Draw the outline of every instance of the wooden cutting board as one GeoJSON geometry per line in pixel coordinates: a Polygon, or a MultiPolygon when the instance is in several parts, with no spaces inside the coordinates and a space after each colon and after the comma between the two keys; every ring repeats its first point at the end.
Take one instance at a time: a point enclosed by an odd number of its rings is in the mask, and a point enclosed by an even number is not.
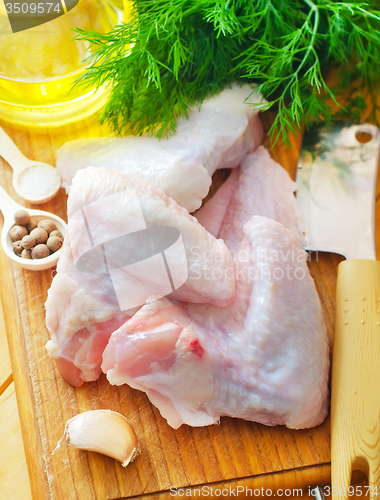
{"type": "MultiPolygon", "coordinates": [[[[214,489],[242,486],[252,488],[306,487],[328,482],[330,454],[329,420],[315,429],[294,431],[281,427],[268,427],[239,419],[223,418],[220,424],[203,428],[192,428],[186,425],[174,431],[150,403],[145,394],[127,387],[111,387],[103,377],[78,389],[71,387],[59,374],[53,361],[48,357],[44,347],[49,335],[44,324],[44,305],[54,270],[39,272],[26,271],[14,265],[1,252],[0,257],[1,279],[0,288],[25,447],[31,481],[33,497],[37,500],[106,500],[126,498],[133,496],[172,498],[174,489],[200,485],[212,485],[214,489]],[[141,455],[125,469],[117,462],[110,458],[64,446],[54,456],[50,455],[62,435],[66,421],[81,411],[106,408],[118,411],[127,416],[134,427],[141,444],[141,455]]],[[[107,135],[109,130],[94,119],[58,129],[39,131],[1,124],[26,156],[53,164],[57,148],[68,140],[80,137],[107,135]]],[[[332,338],[335,293],[336,269],[342,257],[325,253],[312,258],[310,266],[322,303],[330,339],[332,338]]],[[[292,136],[292,148],[285,148],[279,142],[272,151],[272,156],[294,176],[301,138],[292,136]]],[[[12,187],[10,167],[0,158],[0,183],[20,204],[28,205],[16,195],[12,187]]],[[[66,219],[66,195],[62,189],[57,197],[41,207],[66,219]]],[[[262,117],[267,130],[273,117],[268,111],[262,117]]]]}

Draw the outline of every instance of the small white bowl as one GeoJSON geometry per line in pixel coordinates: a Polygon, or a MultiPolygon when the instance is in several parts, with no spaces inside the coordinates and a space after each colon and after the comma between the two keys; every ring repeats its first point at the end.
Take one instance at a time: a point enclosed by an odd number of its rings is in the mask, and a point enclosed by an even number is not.
{"type": "Polygon", "coordinates": [[[53,221],[65,239],[67,230],[67,224],[59,217],[54,214],[45,211],[33,209],[28,209],[18,204],[0,187],[0,207],[4,217],[4,224],[1,236],[1,243],[5,253],[11,260],[21,267],[30,270],[38,271],[48,269],[56,265],[62,252],[62,248],[48,256],[40,259],[25,259],[15,254],[13,250],[12,241],[9,234],[11,228],[15,225],[14,214],[21,209],[29,213],[31,217],[36,223],[44,219],[49,219],[53,221]]]}

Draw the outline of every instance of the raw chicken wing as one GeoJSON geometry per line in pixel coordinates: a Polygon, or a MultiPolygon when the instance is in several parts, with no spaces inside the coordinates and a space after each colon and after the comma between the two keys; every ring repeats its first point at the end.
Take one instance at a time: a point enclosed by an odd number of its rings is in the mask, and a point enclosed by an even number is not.
{"type": "Polygon", "coordinates": [[[111,333],[134,314],[139,307],[156,298],[168,295],[174,299],[188,302],[211,303],[223,307],[234,301],[235,287],[235,278],[231,271],[233,264],[230,253],[222,240],[216,240],[183,208],[170,198],[159,188],[137,178],[126,176],[101,168],[88,168],[78,172],[73,182],[68,202],[68,232],[46,304],[46,323],[52,337],[47,346],[49,354],[58,360],[58,367],[65,378],[76,387],[85,381],[96,380],[100,374],[101,355],[111,333]],[[208,278],[214,274],[218,279],[208,278]]]}
{"type": "Polygon", "coordinates": [[[244,226],[244,237],[236,253],[237,280],[236,301],[226,308],[197,304],[182,305],[164,298],[145,306],[132,318],[114,332],[104,352],[102,368],[111,383],[117,385],[126,383],[132,387],[144,391],[172,427],[176,428],[184,423],[194,426],[203,426],[218,422],[221,416],[228,415],[271,425],[283,424],[296,429],[315,426],[322,422],[327,413],[328,395],[329,347],[319,298],[306,264],[306,256],[296,234],[279,223],[264,217],[255,216],[244,226]]]}
{"type": "Polygon", "coordinates": [[[274,219],[293,231],[303,242],[303,225],[300,213],[296,204],[294,193],[296,189],[296,185],[284,168],[272,159],[267,149],[263,146],[259,146],[255,151],[247,156],[239,167],[233,171],[227,180],[216,193],[195,215],[199,222],[217,238],[222,238],[230,249],[235,251],[240,243],[243,235],[243,226],[255,215],[259,215],[274,219]]]}
{"type": "Polygon", "coordinates": [[[200,109],[196,108],[189,113],[188,119],[180,119],[177,125],[177,132],[167,140],[154,137],[95,138],[74,140],[63,145],[57,152],[57,168],[62,180],[62,184],[68,191],[76,171],[90,166],[106,168],[143,179],[161,188],[165,193],[191,212],[199,208],[203,199],[208,193],[213,172],[219,168],[233,168],[239,165],[248,152],[253,151],[262,141],[262,127],[258,115],[262,98],[250,87],[246,85],[242,87],[235,86],[231,89],[225,89],[217,96],[204,101],[200,109]],[[256,103],[256,107],[249,104],[256,103]]]}

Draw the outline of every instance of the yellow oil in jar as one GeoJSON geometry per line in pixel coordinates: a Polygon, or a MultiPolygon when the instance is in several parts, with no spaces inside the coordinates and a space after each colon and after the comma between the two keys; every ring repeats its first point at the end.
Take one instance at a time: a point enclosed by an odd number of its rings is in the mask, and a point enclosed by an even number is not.
{"type": "Polygon", "coordinates": [[[86,30],[92,29],[103,33],[109,31],[122,20],[122,11],[116,8],[105,0],[80,0],[77,6],[66,14],[45,24],[13,34],[2,3],[0,10],[0,116],[6,120],[30,126],[62,125],[71,121],[81,119],[97,111],[106,102],[107,90],[103,88],[97,91],[78,85],[74,87],[74,83],[85,71],[84,59],[88,56],[88,44],[84,41],[71,40],[75,34],[72,30],[77,27],[86,30]]]}
{"type": "Polygon", "coordinates": [[[82,75],[84,70],[77,70],[67,75],[34,81],[27,81],[20,79],[13,79],[0,77],[0,100],[5,99],[14,102],[15,105],[36,106],[41,106],[69,102],[74,99],[83,96],[83,88],[76,86],[73,90],[73,86],[78,77],[82,75]]]}

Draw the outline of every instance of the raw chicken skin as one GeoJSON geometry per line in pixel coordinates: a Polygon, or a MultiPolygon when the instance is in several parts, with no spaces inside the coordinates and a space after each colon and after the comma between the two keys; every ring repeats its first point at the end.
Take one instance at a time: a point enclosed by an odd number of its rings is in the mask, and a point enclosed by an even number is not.
{"type": "Polygon", "coordinates": [[[240,167],[238,167],[232,171],[227,179],[220,187],[214,196],[205,203],[197,212],[193,214],[204,228],[214,236],[218,238],[231,201],[237,188],[237,185],[241,177],[240,167]]]}
{"type": "Polygon", "coordinates": [[[62,186],[69,190],[73,177],[78,170],[89,166],[103,167],[140,178],[162,188],[165,193],[191,212],[197,209],[208,192],[211,184],[211,176],[217,168],[233,168],[239,165],[248,152],[253,151],[261,142],[263,133],[258,114],[260,106],[255,107],[247,103],[263,103],[262,98],[247,85],[242,87],[235,86],[231,89],[225,89],[217,96],[204,101],[200,109],[193,109],[189,114],[189,119],[179,119],[176,134],[169,138],[160,140],[154,137],[138,137],[78,139],[65,144],[57,151],[57,168],[62,180],[62,186]]]}
{"type": "Polygon", "coordinates": [[[110,276],[82,273],[76,269],[68,241],[67,235],[64,244],[64,250],[58,262],[57,271],[49,290],[46,305],[46,325],[51,335],[51,339],[47,342],[46,347],[49,355],[55,358],[61,375],[72,385],[78,387],[85,382],[97,380],[101,374],[100,367],[104,348],[107,343],[112,332],[133,315],[137,310],[121,312],[113,287],[110,276]]]}
{"type": "Polygon", "coordinates": [[[235,251],[238,247],[242,238],[244,225],[255,215],[260,215],[276,220],[292,231],[303,241],[303,225],[300,213],[296,204],[294,193],[296,189],[296,183],[292,181],[285,169],[272,159],[267,149],[263,146],[259,146],[253,153],[249,154],[238,168],[232,172],[230,176],[211,199],[195,214],[200,223],[216,237],[223,239],[230,250],[235,251]]]}
{"type": "Polygon", "coordinates": [[[236,302],[225,308],[196,304],[182,305],[166,299],[159,300],[145,306],[113,334],[104,352],[102,368],[111,384],[120,385],[126,383],[132,387],[144,391],[172,427],[176,428],[185,423],[192,426],[202,426],[218,422],[221,416],[227,415],[270,425],[282,424],[295,429],[310,427],[320,424],[327,415],[328,395],[329,347],[320,302],[306,263],[306,255],[296,235],[279,223],[264,217],[256,216],[244,226],[244,237],[236,254],[237,277],[236,302]]]}
{"type": "MultiPolygon", "coordinates": [[[[102,168],[89,167],[78,172],[73,182],[68,204],[68,225],[70,248],[74,256],[81,255],[87,251],[87,239],[83,232],[84,227],[81,212],[83,208],[88,209],[95,202],[91,231],[93,240],[108,241],[120,235],[130,234],[140,230],[141,221],[148,227],[163,226],[177,228],[182,238],[188,269],[188,277],[184,285],[171,294],[172,298],[182,301],[202,303],[207,302],[223,307],[233,302],[235,291],[235,281],[233,277],[228,277],[228,271],[233,265],[231,254],[222,240],[217,240],[204,229],[195,218],[157,187],[137,178],[124,175],[102,168]],[[206,279],[211,272],[222,277],[217,280],[206,279]],[[137,206],[131,196],[135,191],[138,201],[137,206]]],[[[127,251],[139,253],[143,250],[130,248],[127,251]]],[[[150,275],[150,281],[154,282],[156,276],[150,275]]],[[[181,255],[175,254],[177,261],[181,255]]]]}
{"type": "MultiPolygon", "coordinates": [[[[63,376],[72,384],[78,386],[85,381],[95,380],[99,377],[102,352],[112,332],[133,315],[139,307],[156,296],[162,288],[161,276],[155,266],[153,274],[144,259],[139,272],[146,267],[153,289],[150,297],[145,297],[139,302],[138,292],[141,288],[141,275],[135,272],[136,265],[111,270],[112,259],[108,259],[108,269],[104,267],[104,259],[102,253],[100,264],[95,258],[85,261],[86,267],[79,271],[76,265],[86,255],[97,255],[96,250],[106,248],[106,242],[127,234],[139,232],[141,224],[178,229],[182,246],[173,245],[174,251],[168,264],[171,271],[182,258],[185,264],[186,277],[179,287],[170,289],[170,296],[177,300],[213,303],[225,307],[235,299],[235,277],[230,273],[233,262],[229,251],[222,241],[214,238],[183,208],[170,198],[159,188],[137,178],[122,175],[106,169],[91,167],[78,172],[73,182],[68,202],[68,229],[62,252],[46,303],[46,324],[53,338],[47,344],[47,350],[52,357],[59,359],[58,366],[63,376]],[[208,279],[209,272],[214,272],[219,276],[217,280],[208,279]],[[95,248],[88,245],[91,238],[95,248]],[[120,307],[127,302],[131,307],[120,307]],[[87,226],[84,222],[83,212],[85,213],[87,226]]],[[[127,249],[138,258],[144,248],[127,249]]]]}

